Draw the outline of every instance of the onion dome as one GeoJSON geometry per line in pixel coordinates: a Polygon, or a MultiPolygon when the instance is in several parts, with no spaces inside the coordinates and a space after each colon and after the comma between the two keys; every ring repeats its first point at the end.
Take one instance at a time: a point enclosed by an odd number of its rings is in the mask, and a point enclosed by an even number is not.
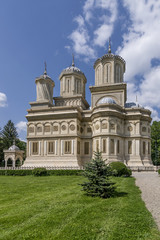
{"type": "Polygon", "coordinates": [[[114,100],[110,97],[104,97],[102,98],[98,101],[97,105],[104,104],[116,104],[115,100],[114,100]]]}
{"type": "Polygon", "coordinates": [[[75,65],[74,60],[74,56],[73,54],[72,61],[72,65],[64,69],[63,70],[61,73],[59,79],[60,77],[61,79],[62,75],[66,74],[70,74],[75,73],[80,74],[84,76],[86,78],[84,73],[77,67],[75,65]]]}

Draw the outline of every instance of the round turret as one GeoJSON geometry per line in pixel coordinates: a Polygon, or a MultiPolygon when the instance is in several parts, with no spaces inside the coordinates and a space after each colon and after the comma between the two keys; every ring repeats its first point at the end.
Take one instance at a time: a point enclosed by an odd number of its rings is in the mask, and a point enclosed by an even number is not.
{"type": "Polygon", "coordinates": [[[109,42],[109,48],[108,53],[103,56],[102,57],[97,59],[94,64],[95,74],[95,84],[96,86],[121,83],[123,82],[123,75],[125,71],[125,60],[121,57],[117,55],[112,54],[111,51],[111,46],[109,42]]]}
{"type": "Polygon", "coordinates": [[[76,96],[83,96],[85,99],[85,85],[87,81],[85,76],[83,72],[78,68],[75,66],[74,61],[74,55],[73,57],[72,64],[71,66],[64,69],[61,73],[59,77],[60,80],[61,96],[65,97],[76,96]]]}

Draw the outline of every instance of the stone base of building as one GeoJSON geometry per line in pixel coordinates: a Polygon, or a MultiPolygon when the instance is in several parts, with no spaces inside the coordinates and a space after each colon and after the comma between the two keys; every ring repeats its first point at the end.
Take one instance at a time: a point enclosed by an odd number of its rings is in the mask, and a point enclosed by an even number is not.
{"type": "MultiPolygon", "coordinates": [[[[73,168],[83,168],[87,162],[88,162],[92,159],[88,158],[83,158],[69,157],[54,158],[42,157],[28,157],[25,161],[22,167],[60,167],[65,168],[66,167],[73,168]]],[[[108,164],[112,162],[121,162],[125,164],[126,166],[131,167],[152,167],[153,165],[150,159],[145,159],[141,160],[140,158],[136,158],[125,160],[117,158],[111,157],[109,157],[106,161],[107,165],[108,164]]]]}
{"type": "Polygon", "coordinates": [[[76,158],[74,159],[65,158],[65,159],[60,158],[56,158],[54,161],[54,159],[42,158],[37,158],[39,159],[33,158],[27,158],[24,162],[23,166],[21,167],[63,167],[61,168],[65,167],[69,167],[73,168],[75,167],[79,168],[81,165],[82,164],[78,164],[78,162],[76,158]]]}

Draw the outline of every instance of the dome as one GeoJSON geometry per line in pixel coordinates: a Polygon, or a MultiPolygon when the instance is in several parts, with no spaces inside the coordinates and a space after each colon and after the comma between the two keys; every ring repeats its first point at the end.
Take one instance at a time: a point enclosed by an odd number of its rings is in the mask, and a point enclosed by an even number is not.
{"type": "Polygon", "coordinates": [[[81,74],[85,75],[84,74],[79,68],[78,68],[72,65],[73,66],[68,67],[63,70],[61,74],[64,73],[71,73],[75,72],[81,74]]]}
{"type": "Polygon", "coordinates": [[[43,74],[36,78],[35,82],[36,82],[43,79],[45,80],[49,80],[47,81],[52,82],[52,83],[54,87],[54,81],[51,79],[52,78],[47,75],[47,66],[45,61],[45,70],[43,74]]]}
{"type": "Polygon", "coordinates": [[[12,151],[19,150],[20,150],[19,147],[17,147],[14,143],[8,150],[12,151]]]}
{"type": "Polygon", "coordinates": [[[82,75],[85,76],[83,72],[77,67],[75,65],[74,60],[74,56],[73,54],[72,65],[66,68],[61,72],[60,77],[60,79],[63,74],[77,73],[82,75]]]}
{"type": "Polygon", "coordinates": [[[115,100],[114,100],[110,97],[104,97],[100,99],[97,104],[99,105],[100,104],[116,104],[115,100]]]}

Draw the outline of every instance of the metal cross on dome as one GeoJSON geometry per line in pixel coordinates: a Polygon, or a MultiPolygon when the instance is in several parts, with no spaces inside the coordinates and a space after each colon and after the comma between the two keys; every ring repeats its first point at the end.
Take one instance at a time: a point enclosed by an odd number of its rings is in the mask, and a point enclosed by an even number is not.
{"type": "Polygon", "coordinates": [[[45,60],[44,65],[45,63],[45,69],[44,74],[47,74],[47,65],[45,60]]]}

